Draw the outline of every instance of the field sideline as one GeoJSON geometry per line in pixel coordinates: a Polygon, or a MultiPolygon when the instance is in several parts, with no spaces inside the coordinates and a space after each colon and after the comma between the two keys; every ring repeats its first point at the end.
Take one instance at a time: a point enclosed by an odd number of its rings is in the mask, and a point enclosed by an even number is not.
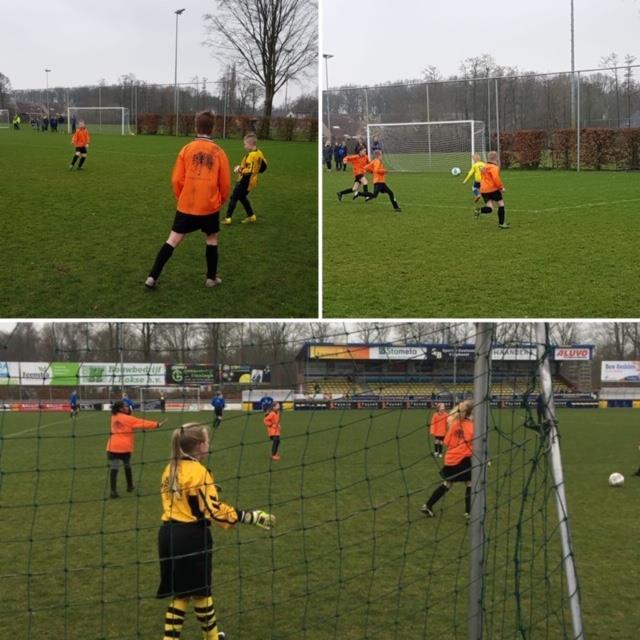
{"type": "Polygon", "coordinates": [[[633,258],[640,233],[640,174],[609,172],[503,171],[507,220],[512,229],[499,230],[495,213],[474,221],[470,184],[462,185],[465,169],[457,179],[447,174],[390,173],[387,180],[404,212],[395,215],[385,194],[368,203],[346,196],[339,203],[335,193],[352,185],[351,172],[323,172],[324,304],[325,317],[636,317],[640,264],[633,258]]]}
{"type": "MultiPolygon", "coordinates": [[[[232,638],[294,640],[384,638],[410,640],[425,637],[465,638],[467,544],[459,487],[441,502],[436,520],[425,520],[418,509],[439,478],[425,435],[426,411],[363,411],[290,412],[283,415],[282,461],[272,464],[261,414],[226,413],[222,429],[214,434],[210,465],[222,490],[223,499],[242,508],[267,508],[278,516],[278,526],[271,534],[248,526],[229,531],[215,529],[214,593],[221,628],[232,638]]],[[[122,499],[108,501],[105,451],[109,414],[84,411],[74,423],[64,414],[0,414],[0,507],[0,588],[5,596],[5,633],[26,640],[42,637],[124,639],[158,637],[166,602],[154,599],[158,577],[156,535],[160,517],[159,478],[167,458],[170,429],[188,420],[210,420],[213,414],[167,414],[170,422],[161,431],[138,434],[133,461],[138,494],[126,495],[122,470],[119,479],[122,499]]],[[[633,640],[640,625],[636,596],[637,541],[640,531],[637,513],[640,479],[630,476],[638,467],[637,410],[559,410],[567,493],[583,604],[585,631],[588,637],[633,640]],[[610,489],[606,479],[613,470],[628,477],[623,489],[610,489]]],[[[527,460],[535,440],[534,432],[519,433],[526,441],[524,449],[509,453],[497,430],[492,434],[490,480],[511,488],[511,514],[518,510],[522,488],[519,462],[527,460]],[[513,456],[512,470],[501,461],[513,456]]],[[[515,638],[512,610],[503,609],[498,596],[487,611],[495,640],[515,638]]],[[[546,533],[555,540],[548,554],[553,568],[559,559],[554,500],[548,495],[549,528],[526,532],[536,545],[546,533]]],[[[533,616],[526,620],[533,638],[560,639],[557,615],[541,622],[533,616]]],[[[492,423],[504,431],[523,417],[505,410],[492,412],[492,423]]],[[[545,485],[537,481],[530,487],[530,505],[544,498],[545,485]]],[[[185,638],[198,636],[192,614],[185,625],[185,638]]],[[[558,588],[565,595],[555,573],[545,589],[558,588]]],[[[532,611],[539,617],[540,601],[533,601],[532,611]]],[[[498,583],[508,577],[494,568],[498,583]]],[[[524,546],[525,569],[531,548],[524,546]]]]}
{"type": "MultiPolygon", "coordinates": [[[[205,289],[204,237],[200,232],[188,235],[164,270],[157,291],[148,291],[142,286],[158,250],[167,238],[176,210],[169,180],[178,150],[189,141],[189,137],[93,135],[84,171],[67,170],[73,151],[68,134],[37,133],[25,128],[19,132],[0,129],[0,170],[4,176],[0,224],[0,249],[5,265],[0,276],[0,317],[153,317],[158,318],[317,317],[317,157],[315,144],[266,141],[259,144],[270,164],[251,197],[259,222],[254,225],[239,224],[246,214],[240,205],[236,210],[232,227],[221,227],[219,272],[224,284],[213,290],[205,289]]],[[[243,156],[242,140],[221,141],[233,168],[243,156]]]]}

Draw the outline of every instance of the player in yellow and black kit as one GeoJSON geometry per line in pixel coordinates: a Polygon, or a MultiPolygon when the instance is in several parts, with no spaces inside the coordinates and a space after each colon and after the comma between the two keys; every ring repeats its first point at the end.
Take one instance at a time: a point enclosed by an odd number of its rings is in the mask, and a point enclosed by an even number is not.
{"type": "Polygon", "coordinates": [[[209,524],[214,523],[223,528],[230,528],[239,523],[252,524],[267,530],[275,526],[275,516],[262,511],[243,511],[220,501],[213,476],[200,461],[209,454],[208,426],[200,424],[187,424],[173,431],[171,445],[171,460],[162,474],[161,491],[163,511],[158,540],[161,578],[157,593],[157,598],[172,597],[164,619],[164,640],[174,640],[180,637],[188,606],[189,598],[193,598],[195,612],[202,629],[204,640],[223,640],[226,635],[218,630],[211,588],[213,543],[209,524]]]}
{"type": "Polygon", "coordinates": [[[473,162],[467,176],[463,179],[463,185],[473,176],[473,185],[472,190],[474,197],[474,202],[478,203],[481,198],[481,193],[480,191],[482,170],[485,166],[486,163],[482,161],[480,154],[477,153],[473,155],[473,162]]]}
{"type": "Polygon", "coordinates": [[[229,226],[232,222],[232,216],[238,201],[242,204],[248,216],[241,222],[246,223],[256,223],[256,216],[248,199],[249,192],[257,186],[258,179],[258,175],[267,170],[267,162],[262,152],[257,147],[257,137],[254,133],[250,133],[244,136],[244,148],[248,153],[242,158],[241,163],[234,168],[237,178],[237,183],[231,196],[225,218],[222,223],[229,226]]]}

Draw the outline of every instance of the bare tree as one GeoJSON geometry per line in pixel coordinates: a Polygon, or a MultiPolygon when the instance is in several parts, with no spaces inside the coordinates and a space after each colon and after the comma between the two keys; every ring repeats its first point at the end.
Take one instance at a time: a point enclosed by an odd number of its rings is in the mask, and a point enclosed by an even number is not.
{"type": "Polygon", "coordinates": [[[272,113],[274,96],[287,82],[305,74],[314,69],[318,53],[316,44],[317,22],[317,2],[313,0],[216,0],[216,13],[204,16],[208,36],[205,43],[212,48],[214,57],[226,63],[232,60],[236,63],[238,74],[254,80],[264,91],[264,123],[260,136],[269,137],[269,119],[272,113]]]}
{"type": "Polygon", "coordinates": [[[9,102],[9,98],[11,91],[11,84],[9,78],[0,72],[0,108],[8,108],[9,102]]]}
{"type": "Polygon", "coordinates": [[[613,75],[615,93],[617,120],[617,127],[620,128],[620,95],[619,86],[618,59],[617,53],[613,52],[612,53],[601,58],[601,65],[604,67],[613,67],[612,71],[613,75]]]}

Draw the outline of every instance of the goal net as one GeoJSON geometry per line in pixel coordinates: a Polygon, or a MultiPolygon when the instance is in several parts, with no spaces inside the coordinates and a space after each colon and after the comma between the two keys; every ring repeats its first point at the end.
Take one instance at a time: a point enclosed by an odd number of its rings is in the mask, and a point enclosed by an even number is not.
{"type": "Polygon", "coordinates": [[[69,107],[67,110],[67,122],[68,132],[72,132],[73,121],[74,117],[77,124],[82,119],[91,133],[104,133],[111,134],[128,135],[133,133],[130,123],[129,109],[124,107],[69,107]]]}
{"type": "Polygon", "coordinates": [[[9,110],[5,109],[0,109],[0,128],[9,128],[10,124],[10,119],[9,110]]]}
{"type": "MultiPolygon", "coordinates": [[[[309,640],[338,638],[574,640],[580,620],[577,579],[566,567],[573,562],[566,500],[558,501],[557,437],[552,395],[539,374],[550,351],[529,325],[499,327],[467,324],[347,324],[318,329],[318,323],[282,326],[254,323],[193,324],[97,323],[18,324],[10,333],[0,333],[0,346],[8,361],[0,361],[0,577],[6,637],[34,640],[45,637],[153,640],[161,637],[169,600],[155,597],[159,582],[158,535],[161,525],[161,477],[169,458],[172,431],[188,422],[207,425],[211,450],[201,462],[212,471],[223,501],[242,509],[262,509],[276,515],[278,525],[269,532],[244,524],[227,529],[212,526],[214,562],[212,588],[219,629],[235,640],[286,638],[309,640]],[[432,506],[434,517],[426,517],[420,507],[441,487],[443,458],[436,456],[428,422],[440,402],[450,411],[467,399],[473,412],[470,504],[464,482],[457,483],[432,506]],[[112,477],[104,449],[110,435],[112,403],[127,393],[135,417],[166,422],[158,429],[136,429],[131,465],[133,490],[127,493],[123,466],[115,473],[119,500],[110,495],[112,477]],[[282,403],[280,459],[276,459],[264,422],[271,401],[282,403]],[[219,390],[227,403],[219,417],[210,402],[219,390]],[[71,412],[69,397],[75,388],[80,411],[71,412]],[[536,414],[536,397],[545,395],[542,417],[536,414]]],[[[199,625],[190,602],[182,638],[200,637],[199,625]]],[[[582,422],[577,437],[586,438],[582,422]]]]}
{"type": "Polygon", "coordinates": [[[367,124],[367,140],[370,155],[378,142],[383,151],[385,166],[392,171],[422,172],[431,171],[450,171],[454,166],[463,169],[470,166],[472,154],[479,153],[484,160],[486,151],[485,126],[482,121],[455,121],[367,124]]]}

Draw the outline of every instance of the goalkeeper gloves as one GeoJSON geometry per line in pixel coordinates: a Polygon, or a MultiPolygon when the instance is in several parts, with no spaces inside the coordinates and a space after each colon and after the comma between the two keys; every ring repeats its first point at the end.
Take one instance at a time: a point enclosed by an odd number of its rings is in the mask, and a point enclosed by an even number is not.
{"type": "Polygon", "coordinates": [[[241,520],[242,524],[249,524],[254,525],[266,530],[269,530],[275,526],[276,519],[274,515],[268,513],[260,510],[255,510],[253,511],[244,511],[241,520]]]}

